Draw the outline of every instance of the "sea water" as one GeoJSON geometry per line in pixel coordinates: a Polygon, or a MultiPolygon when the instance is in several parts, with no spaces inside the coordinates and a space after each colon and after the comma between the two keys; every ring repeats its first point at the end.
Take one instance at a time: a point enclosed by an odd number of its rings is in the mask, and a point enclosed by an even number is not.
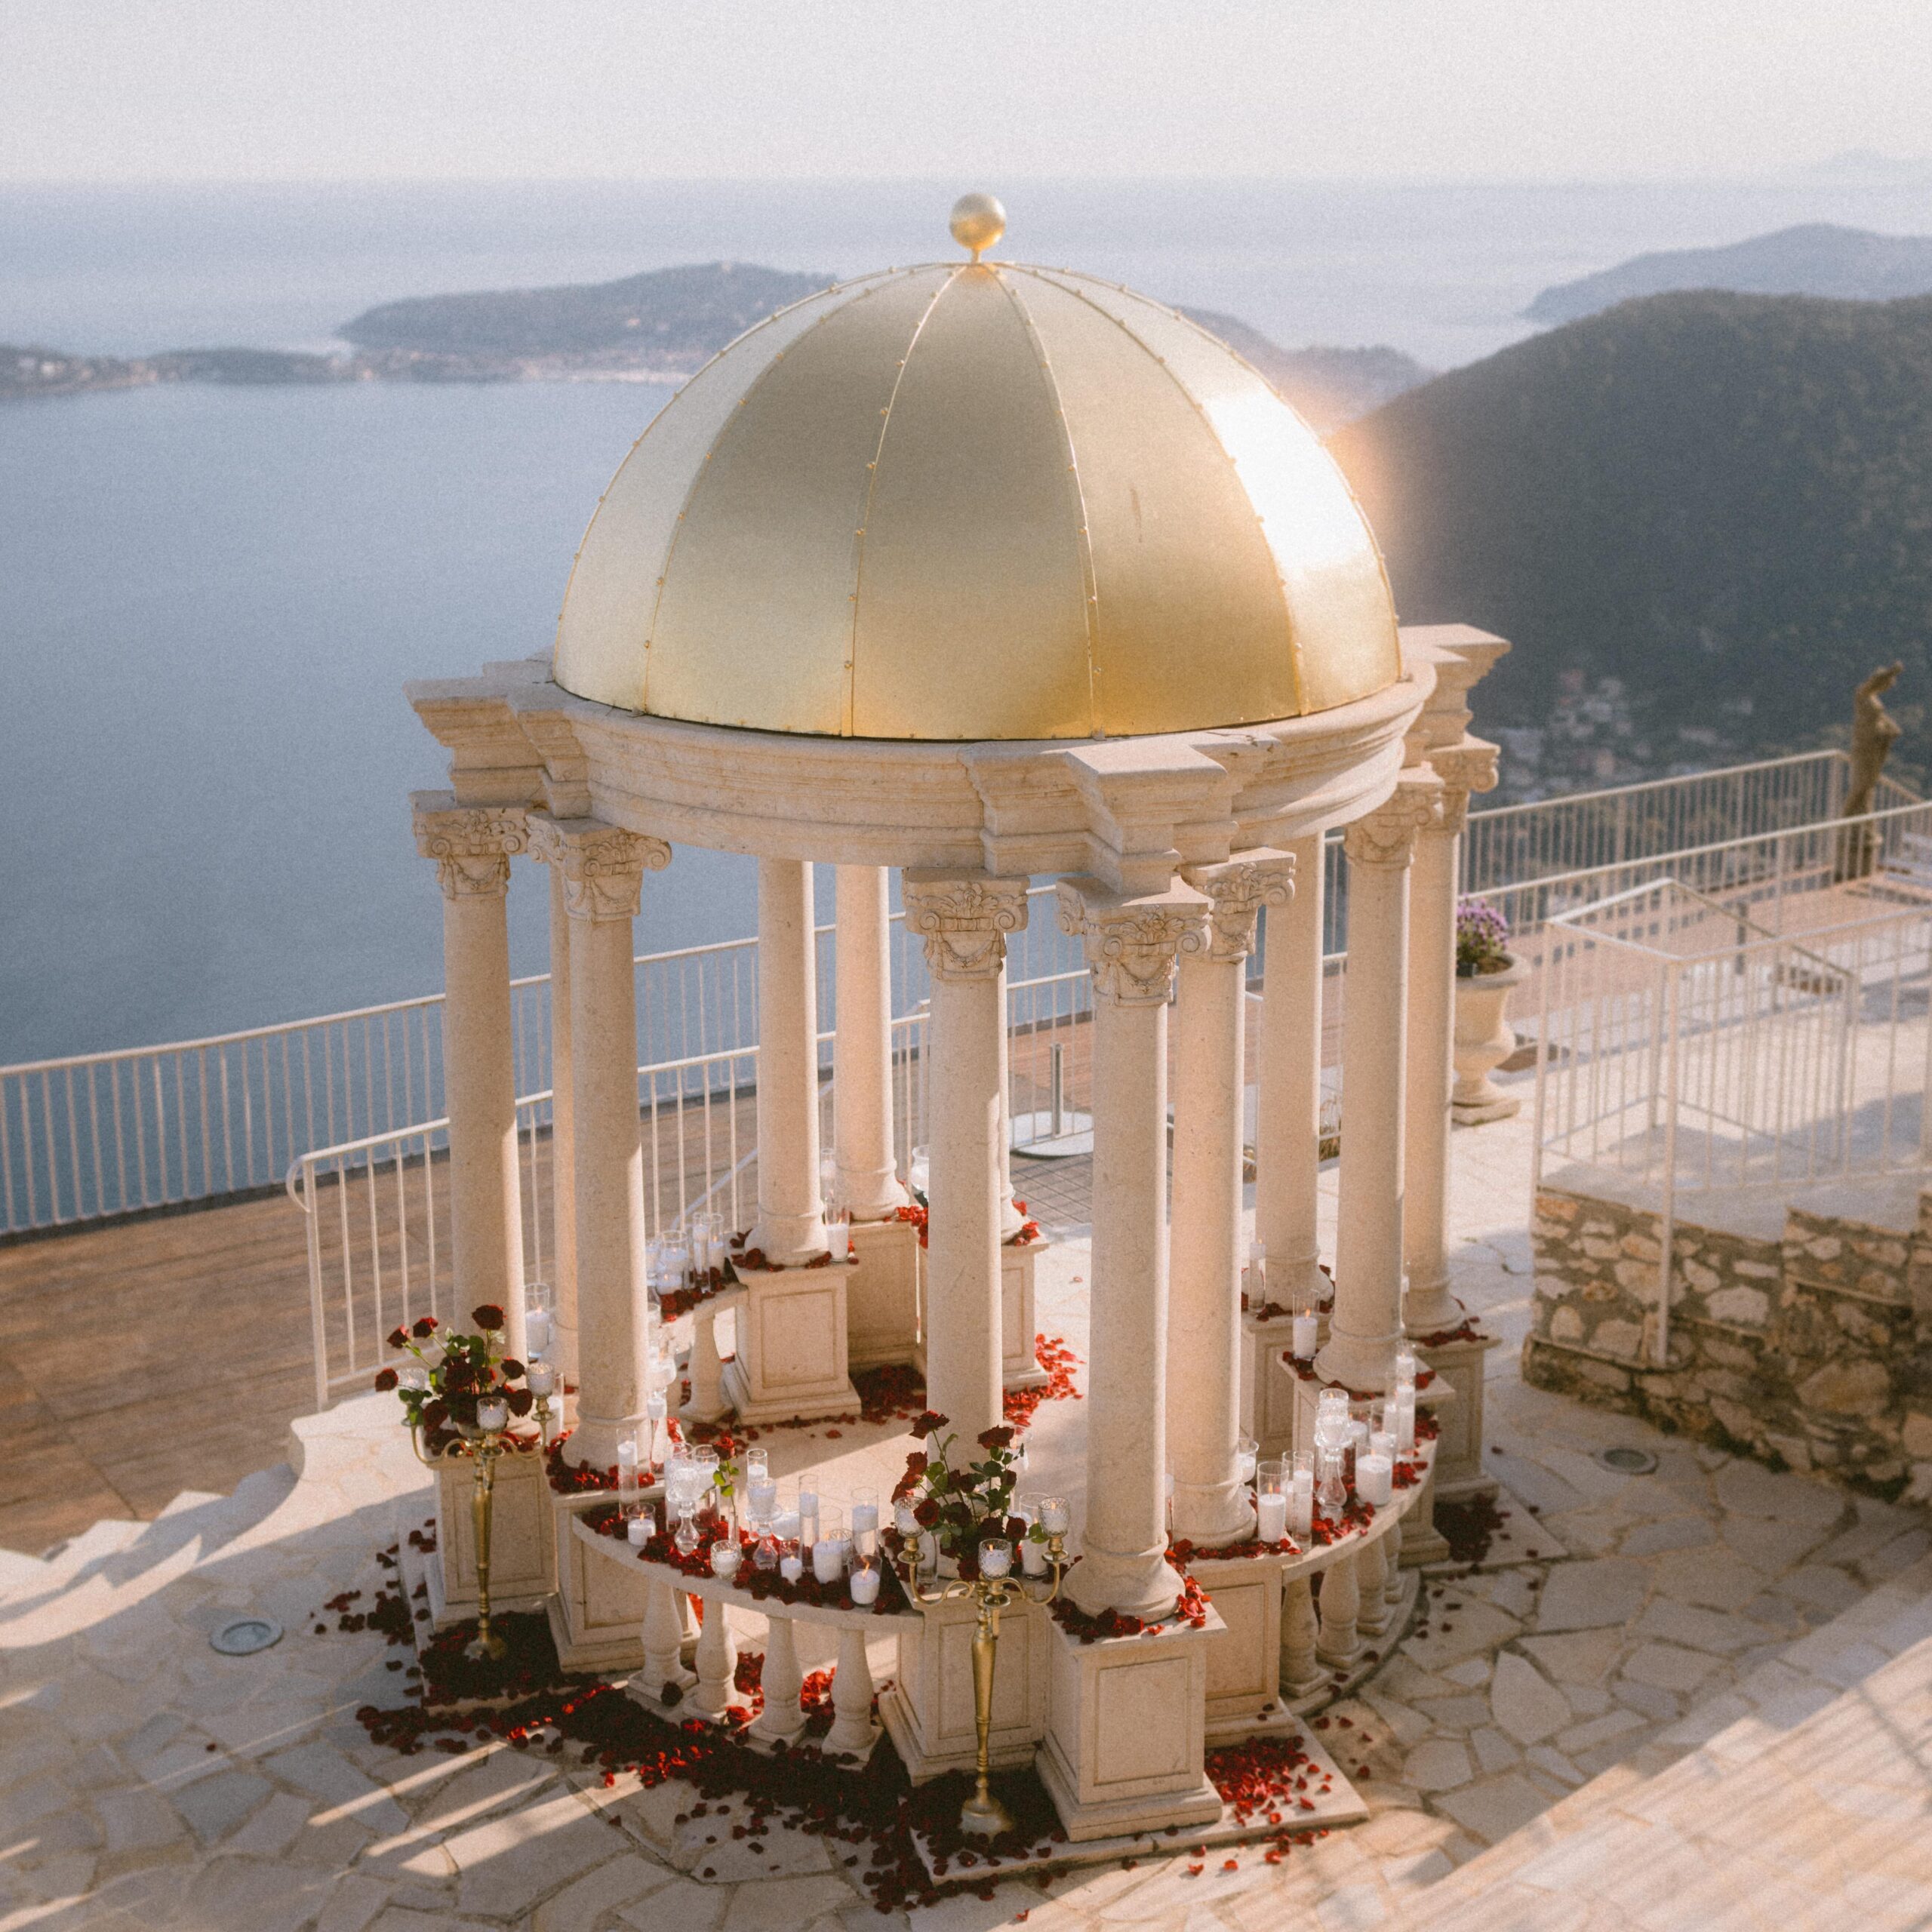
{"type": "MultiPolygon", "coordinates": [[[[605,482],[666,392],[629,383],[235,388],[177,386],[0,405],[0,769],[7,780],[7,835],[0,841],[0,1063],[201,1035],[420,993],[440,983],[440,900],[409,835],[408,791],[441,782],[442,758],[401,697],[405,679],[454,675],[547,648],[575,544],[605,482]]],[[[322,347],[363,306],[411,294],[602,278],[678,262],[728,258],[835,274],[948,254],[943,220],[955,183],[0,189],[0,340],[109,355],[214,344],[322,347]]],[[[1389,343],[1439,367],[1488,354],[1528,331],[1518,312],[1540,288],[1653,248],[1727,242],[1801,220],[1833,219],[1906,232],[1924,219],[1908,191],[1819,185],[1472,189],[1116,182],[1003,186],[1017,256],[1087,267],[1180,303],[1230,312],[1286,344],[1389,343]]],[[[685,850],[645,885],[639,946],[666,949],[748,933],[755,918],[749,862],[685,850]]],[[[543,880],[521,866],[511,895],[515,967],[543,970],[543,880]]]]}

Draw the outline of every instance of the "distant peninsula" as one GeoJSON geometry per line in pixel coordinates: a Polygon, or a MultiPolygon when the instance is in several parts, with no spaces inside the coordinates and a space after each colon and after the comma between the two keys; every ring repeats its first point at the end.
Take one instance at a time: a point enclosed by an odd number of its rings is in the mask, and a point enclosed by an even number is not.
{"type": "MultiPolygon", "coordinates": [[[[330,355],[241,348],[176,349],[134,360],[78,355],[41,347],[0,345],[0,400],[187,381],[242,385],[386,381],[443,382],[590,380],[680,383],[736,337],[778,309],[823,290],[833,278],[727,261],[662,269],[606,283],[408,298],[370,309],[340,328],[350,352],[330,355]]],[[[1238,351],[1321,434],[1376,408],[1428,379],[1431,371],[1392,347],[1284,349],[1235,318],[1208,310],[1184,311],[1238,351]]]]}
{"type": "Polygon", "coordinates": [[[1526,318],[1556,325],[1595,314],[1626,300],[1675,291],[1705,288],[1772,295],[1810,295],[1839,299],[1888,300],[1932,293],[1932,237],[1892,236],[1836,225],[1819,223],[1795,226],[1727,246],[1644,254],[1617,266],[1542,291],[1524,312],[1526,318]]]}

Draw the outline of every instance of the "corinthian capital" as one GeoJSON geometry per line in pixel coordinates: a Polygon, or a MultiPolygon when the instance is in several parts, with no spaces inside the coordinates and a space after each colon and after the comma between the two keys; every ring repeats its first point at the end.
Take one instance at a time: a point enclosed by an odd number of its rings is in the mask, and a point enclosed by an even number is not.
{"type": "Polygon", "coordinates": [[[1466,735],[1458,743],[1431,750],[1427,762],[1441,780],[1444,788],[1442,812],[1444,830],[1459,835],[1466,826],[1470,795],[1494,791],[1498,783],[1498,748],[1493,743],[1466,735]]]}
{"type": "Polygon", "coordinates": [[[525,810],[521,807],[458,808],[451,792],[429,791],[411,795],[414,833],[420,854],[436,861],[441,891],[449,899],[504,894],[509,881],[509,855],[525,850],[528,841],[525,810]]]}
{"type": "Polygon", "coordinates": [[[1164,893],[1129,898],[1112,894],[1097,880],[1084,877],[1060,880],[1057,890],[1057,920],[1062,932],[1081,939],[1097,999],[1121,1005],[1163,1004],[1169,996],[1177,958],[1207,949],[1208,900],[1202,893],[1182,884],[1164,893]]]}
{"type": "Polygon", "coordinates": [[[1245,959],[1253,949],[1257,920],[1263,906],[1286,905],[1294,895],[1294,855],[1269,848],[1257,848],[1223,863],[1187,868],[1183,875],[1188,884],[1204,894],[1208,900],[1207,958],[1217,962],[1234,963],[1245,959]]]}
{"type": "Polygon", "coordinates": [[[927,965],[935,978],[951,980],[987,980],[996,977],[1005,958],[1005,935],[1026,926],[1028,881],[930,869],[907,869],[902,875],[902,891],[906,924],[924,937],[927,965]]]}
{"type": "Polygon", "coordinates": [[[564,879],[566,909],[571,917],[589,921],[617,921],[633,918],[638,911],[641,876],[645,871],[662,870],[670,863],[671,848],[666,841],[588,817],[561,819],[534,811],[528,817],[533,856],[559,868],[564,879]]]}
{"type": "Polygon", "coordinates": [[[1441,808],[1442,783],[1426,767],[1405,771],[1389,800],[1345,827],[1344,849],[1350,865],[1404,867],[1411,864],[1417,832],[1438,820],[1441,808]]]}

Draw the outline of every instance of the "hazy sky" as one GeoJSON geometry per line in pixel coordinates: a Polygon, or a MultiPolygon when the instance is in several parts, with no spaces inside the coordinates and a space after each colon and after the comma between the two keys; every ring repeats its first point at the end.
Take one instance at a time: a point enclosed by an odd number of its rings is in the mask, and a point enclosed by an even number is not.
{"type": "Polygon", "coordinates": [[[1026,175],[1244,174],[1472,179],[1669,177],[1783,172],[1854,147],[1913,155],[1932,151],[1932,4],[1927,0],[0,0],[0,179],[10,180],[417,177],[914,175],[995,180],[1026,175]]]}

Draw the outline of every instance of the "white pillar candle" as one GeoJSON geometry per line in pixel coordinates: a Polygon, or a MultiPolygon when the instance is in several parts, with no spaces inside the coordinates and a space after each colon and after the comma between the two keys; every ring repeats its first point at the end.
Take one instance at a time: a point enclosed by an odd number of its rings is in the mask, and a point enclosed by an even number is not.
{"type": "Polygon", "coordinates": [[[860,1538],[875,1534],[878,1522],[878,1509],[875,1504],[854,1503],[850,1510],[850,1528],[855,1547],[869,1549],[871,1544],[860,1543],[860,1538]]]}
{"type": "Polygon", "coordinates": [[[769,1519],[776,1511],[777,1485],[774,1481],[753,1481],[749,1486],[749,1503],[750,1515],[755,1521],[769,1519]]]}
{"type": "Polygon", "coordinates": [[[1358,1456],[1356,1467],[1356,1487],[1363,1500],[1379,1507],[1389,1504],[1392,1496],[1392,1464],[1389,1458],[1373,1454],[1358,1456]]]}
{"type": "Polygon", "coordinates": [[[1290,1475],[1286,1515],[1287,1532],[1298,1541],[1306,1542],[1312,1533],[1314,1485],[1312,1470],[1297,1470],[1290,1475]]]}
{"type": "Polygon", "coordinates": [[[830,1584],[838,1580],[843,1573],[844,1546],[841,1540],[826,1537],[813,1543],[811,1553],[815,1579],[822,1584],[830,1584]]]}
{"type": "Polygon", "coordinates": [[[1387,1457],[1392,1465],[1396,1453],[1396,1433],[1392,1428],[1372,1431],[1369,1445],[1371,1454],[1387,1457]]]}
{"type": "Polygon", "coordinates": [[[1298,1360],[1308,1361],[1313,1359],[1318,1346],[1318,1318],[1312,1310],[1305,1310],[1294,1316],[1293,1324],[1292,1349],[1294,1355],[1298,1360]]]}
{"type": "Polygon", "coordinates": [[[650,1539],[654,1531],[654,1518],[651,1510],[647,1509],[628,1521],[626,1527],[628,1540],[632,1548],[641,1548],[650,1539]]]}
{"type": "Polygon", "coordinates": [[[783,1512],[775,1517],[773,1525],[774,1534],[780,1541],[799,1542],[811,1540],[803,1537],[801,1519],[798,1512],[783,1512]]]}
{"type": "Polygon", "coordinates": [[[1048,1552],[1044,1543],[1029,1538],[1022,1543],[1020,1547],[1023,1572],[1029,1576],[1044,1576],[1048,1568],[1048,1552]]]}
{"type": "Polygon", "coordinates": [[[552,1336],[552,1318],[547,1310],[533,1309],[526,1311],[525,1324],[527,1340],[526,1345],[530,1354],[533,1356],[548,1352],[552,1336]]]}
{"type": "Polygon", "coordinates": [[[1416,1407],[1412,1390],[1401,1392],[1396,1406],[1396,1445],[1398,1454],[1406,1456],[1414,1454],[1416,1448],[1416,1407]]]}
{"type": "Polygon", "coordinates": [[[879,1594],[881,1583],[880,1572],[875,1568],[869,1567],[854,1571],[850,1579],[850,1592],[854,1604],[863,1607],[869,1607],[875,1602],[879,1594]]]}
{"type": "Polygon", "coordinates": [[[714,1575],[727,1580],[734,1577],[740,1564],[741,1554],[740,1549],[734,1544],[721,1543],[713,1546],[711,1552],[711,1563],[714,1575]]]}
{"type": "Polygon", "coordinates": [[[799,1494],[798,1513],[801,1527],[799,1532],[801,1541],[809,1543],[817,1541],[820,1510],[820,1499],[817,1491],[801,1489],[799,1494]]]}
{"type": "Polygon", "coordinates": [[[804,1567],[801,1558],[795,1553],[787,1553],[781,1558],[779,1566],[780,1577],[787,1583],[795,1583],[801,1579],[804,1567]]]}
{"type": "Polygon", "coordinates": [[[1257,1498],[1258,1540],[1266,1545],[1279,1542],[1287,1532],[1288,1497],[1281,1491],[1265,1491],[1257,1498]]]}

